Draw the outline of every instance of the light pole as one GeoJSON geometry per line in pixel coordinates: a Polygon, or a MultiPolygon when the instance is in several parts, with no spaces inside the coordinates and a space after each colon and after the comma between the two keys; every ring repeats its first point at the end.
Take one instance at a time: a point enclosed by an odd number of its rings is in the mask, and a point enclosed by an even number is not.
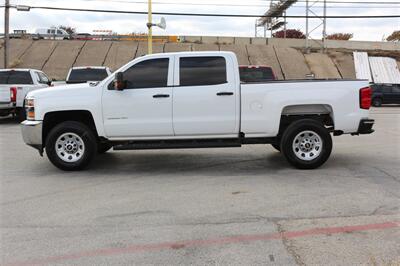
{"type": "Polygon", "coordinates": [[[9,0],[5,0],[5,4],[4,23],[4,68],[6,68],[8,67],[9,55],[9,11],[10,5],[9,0]]]}
{"type": "Polygon", "coordinates": [[[152,25],[153,27],[152,20],[152,4],[151,0],[148,0],[148,21],[147,25],[148,29],[148,54],[152,54],[152,25]]]}

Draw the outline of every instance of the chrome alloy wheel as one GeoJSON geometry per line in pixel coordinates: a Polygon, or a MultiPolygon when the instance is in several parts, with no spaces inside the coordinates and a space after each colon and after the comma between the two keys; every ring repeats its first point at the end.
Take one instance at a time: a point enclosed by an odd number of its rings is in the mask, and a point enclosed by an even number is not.
{"type": "Polygon", "coordinates": [[[320,154],[322,150],[323,146],[323,142],[320,136],[316,133],[308,130],[309,131],[303,131],[301,132],[294,138],[292,146],[293,150],[297,158],[298,158],[305,161],[310,161],[318,157],[320,154]]]}
{"type": "Polygon", "coordinates": [[[65,162],[72,163],[77,161],[82,158],[83,155],[85,151],[85,146],[83,141],[81,137],[74,133],[65,133],[58,137],[58,138],[55,144],[55,149],[57,154],[59,158],[65,162]]]}

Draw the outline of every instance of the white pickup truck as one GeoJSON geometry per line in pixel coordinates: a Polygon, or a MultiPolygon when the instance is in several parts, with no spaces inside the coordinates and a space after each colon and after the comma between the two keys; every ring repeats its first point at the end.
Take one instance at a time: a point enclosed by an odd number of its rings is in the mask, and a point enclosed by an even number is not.
{"type": "Polygon", "coordinates": [[[25,118],[24,99],[28,92],[39,89],[48,87],[51,85],[51,81],[49,79],[46,74],[39,70],[31,69],[0,69],[0,116],[7,116],[11,114],[15,115],[15,114],[19,115],[21,121],[26,119],[25,118]]]}
{"type": "Polygon", "coordinates": [[[371,90],[368,86],[368,81],[325,81],[274,81],[262,83],[241,83],[236,56],[230,52],[184,52],[148,55],[135,59],[122,67],[113,75],[96,84],[79,84],[46,89],[29,93],[26,99],[28,119],[22,123],[22,134],[25,142],[39,150],[42,155],[44,148],[48,157],[53,164],[62,170],[79,170],[87,166],[97,154],[105,152],[112,147],[116,150],[181,148],[236,147],[246,144],[271,144],[282,153],[291,164],[300,169],[310,169],[319,167],[329,158],[332,147],[331,135],[372,133],[374,121],[368,118],[371,101],[371,90]]]}

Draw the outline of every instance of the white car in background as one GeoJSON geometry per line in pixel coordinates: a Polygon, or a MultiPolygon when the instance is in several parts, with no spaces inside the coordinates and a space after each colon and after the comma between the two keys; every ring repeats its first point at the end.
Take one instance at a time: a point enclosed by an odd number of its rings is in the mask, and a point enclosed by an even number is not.
{"type": "Polygon", "coordinates": [[[21,121],[25,119],[24,99],[28,92],[39,89],[48,87],[52,85],[50,80],[47,75],[43,72],[39,70],[33,69],[0,69],[0,116],[7,116],[11,114],[19,116],[21,121]]]}
{"type": "Polygon", "coordinates": [[[70,34],[63,29],[54,27],[50,28],[40,28],[36,29],[34,39],[45,39],[64,40],[68,40],[71,38],[70,34]]]}

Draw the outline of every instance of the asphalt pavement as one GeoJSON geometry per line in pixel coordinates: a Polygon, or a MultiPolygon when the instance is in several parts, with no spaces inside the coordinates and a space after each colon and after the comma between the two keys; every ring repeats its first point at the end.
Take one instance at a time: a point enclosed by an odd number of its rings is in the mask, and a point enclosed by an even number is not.
{"type": "Polygon", "coordinates": [[[0,194],[1,265],[360,265],[400,265],[400,108],[391,106],[371,110],[372,118],[376,119],[375,133],[371,135],[335,137],[332,155],[329,161],[319,169],[303,171],[292,168],[278,152],[268,145],[251,145],[240,148],[175,150],[111,151],[96,158],[91,168],[81,172],[64,172],[57,169],[44,157],[23,143],[17,122],[10,118],[0,118],[0,194]]]}

